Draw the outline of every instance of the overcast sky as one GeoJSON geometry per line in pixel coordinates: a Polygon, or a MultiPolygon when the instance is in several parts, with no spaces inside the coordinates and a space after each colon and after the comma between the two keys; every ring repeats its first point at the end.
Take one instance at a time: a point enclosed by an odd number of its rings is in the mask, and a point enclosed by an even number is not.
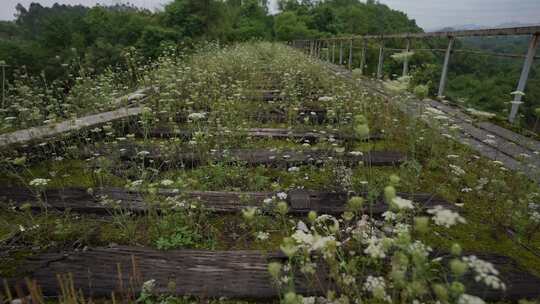
{"type": "MultiPolygon", "coordinates": [[[[427,30],[437,29],[442,27],[469,24],[492,26],[512,22],[540,24],[540,0],[379,0],[394,9],[404,11],[411,18],[415,19],[420,26],[427,30]]],[[[45,6],[49,6],[56,2],[67,4],[74,4],[93,5],[97,3],[106,4],[111,4],[123,2],[129,2],[135,5],[152,9],[159,9],[170,0],[55,0],[0,0],[0,20],[12,20],[17,2],[27,6],[32,2],[38,2],[45,6]]],[[[274,5],[277,0],[270,0],[274,5]]]]}

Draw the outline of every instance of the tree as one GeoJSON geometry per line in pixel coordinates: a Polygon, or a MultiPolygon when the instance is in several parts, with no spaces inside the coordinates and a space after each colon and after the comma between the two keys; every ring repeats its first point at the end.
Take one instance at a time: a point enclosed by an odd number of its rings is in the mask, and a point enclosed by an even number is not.
{"type": "Polygon", "coordinates": [[[309,38],[316,37],[318,33],[315,31],[308,29],[307,25],[293,12],[284,12],[275,17],[275,21],[274,28],[277,40],[288,41],[303,38],[309,38]]]}
{"type": "Polygon", "coordinates": [[[179,31],[182,36],[191,37],[195,37],[218,38],[220,30],[216,26],[221,20],[223,18],[222,11],[220,11],[222,3],[215,0],[175,0],[165,7],[165,25],[173,28],[179,31]]]}

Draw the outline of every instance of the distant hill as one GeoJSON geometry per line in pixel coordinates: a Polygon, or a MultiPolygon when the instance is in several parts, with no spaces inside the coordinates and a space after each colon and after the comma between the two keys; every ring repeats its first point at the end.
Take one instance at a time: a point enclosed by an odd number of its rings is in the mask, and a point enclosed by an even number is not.
{"type": "Polygon", "coordinates": [[[473,30],[493,28],[499,28],[520,27],[540,25],[540,20],[539,22],[533,23],[510,22],[504,23],[499,24],[495,26],[491,26],[472,24],[455,25],[446,27],[431,29],[427,30],[428,32],[449,31],[473,30]]]}

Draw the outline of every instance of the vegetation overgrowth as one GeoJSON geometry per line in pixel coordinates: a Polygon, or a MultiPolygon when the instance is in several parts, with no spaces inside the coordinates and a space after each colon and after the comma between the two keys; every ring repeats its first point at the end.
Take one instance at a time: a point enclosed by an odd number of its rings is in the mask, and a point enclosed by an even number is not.
{"type": "MultiPolygon", "coordinates": [[[[472,273],[488,289],[505,289],[504,280],[491,265],[476,258],[474,254],[495,253],[510,256],[529,271],[540,275],[540,261],[535,253],[540,247],[540,211],[538,186],[523,175],[508,171],[497,162],[487,160],[416,119],[405,116],[392,104],[344,81],[313,59],[282,44],[261,42],[237,44],[226,48],[207,43],[192,55],[170,48],[151,65],[134,65],[136,85],[154,87],[156,92],[144,103],[145,111],[138,119],[113,123],[72,134],[51,145],[42,143],[31,150],[23,148],[2,152],[0,181],[4,187],[24,187],[31,190],[43,205],[40,213],[27,206],[10,207],[9,201],[2,201],[0,215],[1,277],[15,275],[26,257],[48,251],[69,250],[114,244],[148,246],[163,250],[190,248],[282,250],[289,258],[286,264],[270,264],[269,271],[287,304],[316,300],[297,296],[293,287],[295,275],[316,279],[321,270],[337,289],[326,294],[327,300],[342,303],[369,301],[394,302],[483,303],[480,299],[470,295],[463,283],[465,273],[472,273]],[[338,154],[357,154],[385,150],[400,151],[408,156],[401,166],[374,167],[367,162],[351,169],[337,157],[323,163],[276,168],[262,165],[253,167],[211,159],[212,152],[224,154],[237,148],[264,148],[276,151],[315,151],[338,154]],[[103,187],[120,187],[139,192],[149,208],[145,213],[135,214],[107,196],[94,198],[110,209],[107,217],[47,209],[46,189],[84,188],[91,195],[103,187]],[[347,211],[338,216],[310,213],[305,217],[289,215],[286,200],[288,190],[294,189],[347,192],[349,196],[347,211]],[[187,190],[250,191],[271,191],[262,208],[247,208],[237,214],[221,215],[212,212],[199,201],[181,195],[187,190]],[[263,139],[248,136],[245,131],[253,126],[315,131],[322,135],[337,132],[354,134],[361,138],[376,133],[385,134],[381,141],[363,140],[345,141],[328,136],[318,141],[263,139]],[[428,192],[453,202],[455,210],[434,207],[424,214],[417,202],[398,197],[397,192],[428,192]],[[152,138],[148,131],[163,126],[193,133],[192,137],[152,138]],[[203,157],[197,168],[167,161],[179,152],[192,152],[203,157]],[[370,208],[381,195],[391,208],[380,218],[371,217],[370,208]],[[281,100],[261,102],[260,91],[279,89],[281,100]],[[158,191],[163,188],[178,192],[177,196],[162,197],[158,191]],[[156,147],[161,149],[161,160],[151,159],[156,147]],[[135,150],[136,156],[126,159],[122,153],[135,150]],[[315,111],[322,111],[327,114],[319,120],[315,111]],[[366,197],[355,196],[363,191],[368,193],[366,197]]],[[[76,114],[108,108],[111,100],[126,88],[121,76],[112,73],[107,79],[82,80],[83,94],[96,94],[95,98],[77,97],[77,90],[62,96],[63,104],[74,104],[76,114]]],[[[139,300],[146,303],[182,301],[169,297],[155,297],[151,292],[152,282],[147,282],[139,300]]],[[[43,116],[33,122],[29,116],[20,116],[12,120],[13,129],[39,123],[43,116]]],[[[32,104],[36,113],[58,113],[46,103],[32,104]]],[[[426,115],[441,116],[426,106],[426,115]]]]}
{"type": "MultiPolygon", "coordinates": [[[[154,12],[127,5],[87,7],[55,4],[51,7],[44,7],[36,2],[26,7],[18,4],[15,21],[0,21],[0,63],[7,64],[8,92],[20,87],[17,83],[24,82],[32,90],[30,83],[38,82],[44,90],[31,100],[38,102],[54,103],[62,94],[78,88],[81,78],[99,75],[104,78],[111,77],[111,70],[127,84],[133,84],[134,73],[124,72],[134,68],[133,62],[153,61],[165,50],[172,46],[192,53],[200,41],[220,41],[221,45],[239,41],[260,40],[290,41],[300,39],[383,33],[416,32],[423,31],[407,15],[376,1],[340,0],[315,1],[280,0],[278,14],[270,13],[267,0],[229,0],[225,1],[173,0],[160,11],[154,12]]],[[[499,58],[488,55],[453,53],[446,97],[462,107],[495,113],[494,120],[503,124],[508,115],[511,93],[515,90],[523,61],[515,58],[499,58]]],[[[446,49],[447,39],[413,40],[412,47],[411,70],[414,84],[428,85],[430,95],[436,96],[444,52],[415,51],[421,49],[446,49]]],[[[466,38],[457,40],[455,48],[495,53],[524,54],[528,43],[528,37],[504,38],[466,38]]],[[[531,75],[517,123],[510,127],[536,130],[538,123],[537,109],[540,98],[537,60],[531,75]]],[[[384,68],[385,76],[394,79],[402,74],[399,61],[388,60],[396,51],[386,51],[384,68]]],[[[375,74],[379,44],[369,44],[366,72],[375,74]]],[[[16,99],[8,98],[8,112],[22,111],[27,115],[26,107],[20,105],[16,99]]],[[[387,41],[387,48],[397,49],[406,46],[403,40],[387,41]]],[[[353,58],[355,68],[360,65],[360,47],[358,44],[353,58]]],[[[1,113],[0,118],[11,120],[12,113],[1,113]]]]}

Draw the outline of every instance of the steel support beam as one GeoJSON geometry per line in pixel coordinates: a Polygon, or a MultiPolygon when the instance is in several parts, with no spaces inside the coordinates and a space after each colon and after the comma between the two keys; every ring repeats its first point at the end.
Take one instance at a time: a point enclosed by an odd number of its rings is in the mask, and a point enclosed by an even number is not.
{"type": "MultiPolygon", "coordinates": [[[[404,59],[403,66],[403,72],[402,74],[404,77],[408,75],[409,69],[409,59],[407,55],[404,59]]],[[[411,42],[411,40],[410,39],[406,39],[406,47],[405,52],[410,52],[411,42]]]]}
{"type": "Polygon", "coordinates": [[[330,49],[328,41],[325,41],[324,44],[326,48],[326,61],[329,62],[330,60],[330,49]]]}
{"type": "Polygon", "coordinates": [[[446,86],[447,80],[448,69],[450,58],[452,51],[453,45],[455,41],[455,37],[449,37],[449,41],[445,56],[439,87],[438,94],[438,98],[444,98],[444,91],[446,86]]]}
{"type": "Polygon", "coordinates": [[[377,71],[377,79],[382,79],[383,77],[383,73],[384,55],[384,42],[385,41],[381,40],[381,44],[379,50],[379,57],[377,71]]]}
{"type": "MultiPolygon", "coordinates": [[[[517,88],[517,92],[524,92],[526,87],[530,70],[534,60],[540,38],[540,34],[532,35],[530,42],[527,53],[522,70],[519,82],[517,88]]],[[[511,102],[512,106],[510,114],[508,118],[509,122],[512,123],[514,122],[518,112],[519,107],[522,103],[522,94],[514,94],[514,100],[511,102]]]]}
{"type": "Polygon", "coordinates": [[[332,48],[332,64],[336,63],[335,62],[335,55],[336,43],[337,42],[333,41],[332,48]]]}
{"type": "Polygon", "coordinates": [[[365,39],[363,39],[362,50],[361,54],[360,69],[360,74],[363,76],[366,63],[366,56],[367,40],[365,39]]]}
{"type": "Polygon", "coordinates": [[[352,67],[353,53],[353,39],[351,39],[350,42],[349,52],[348,65],[349,70],[352,71],[352,67]]]}
{"type": "Polygon", "coordinates": [[[341,40],[340,43],[339,58],[339,65],[342,65],[343,63],[343,40],[341,40]]]}

